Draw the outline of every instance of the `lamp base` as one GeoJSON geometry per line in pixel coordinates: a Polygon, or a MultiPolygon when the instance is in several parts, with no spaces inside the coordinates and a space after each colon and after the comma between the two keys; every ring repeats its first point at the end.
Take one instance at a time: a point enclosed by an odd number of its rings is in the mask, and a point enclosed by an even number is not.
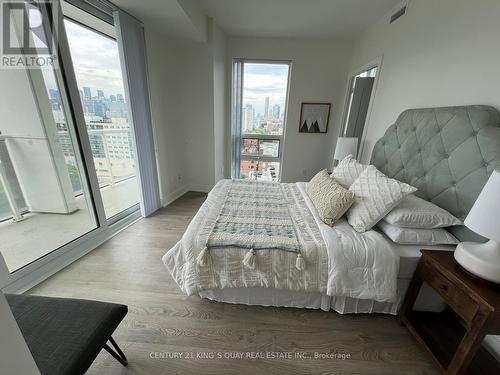
{"type": "Polygon", "coordinates": [[[491,282],[500,283],[500,243],[492,240],[485,243],[463,242],[458,245],[454,253],[455,260],[466,270],[474,275],[491,282]]]}

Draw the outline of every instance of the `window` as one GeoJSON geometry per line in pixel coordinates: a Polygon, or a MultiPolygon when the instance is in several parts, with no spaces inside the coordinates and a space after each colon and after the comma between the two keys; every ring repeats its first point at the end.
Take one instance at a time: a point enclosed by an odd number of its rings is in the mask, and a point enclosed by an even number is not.
{"type": "MultiPolygon", "coordinates": [[[[82,105],[104,208],[107,220],[140,203],[136,169],[134,144],[132,140],[132,131],[129,121],[128,106],[125,100],[124,89],[117,42],[113,37],[115,28],[92,16],[85,15],[86,25],[66,16],[64,23],[79,90],[82,105]]],[[[71,9],[70,16],[84,19],[72,8],[66,5],[65,9],[71,9]]]]}
{"type": "Polygon", "coordinates": [[[232,174],[234,178],[275,181],[279,181],[282,159],[282,151],[285,127],[288,86],[290,67],[290,63],[276,62],[258,62],[239,60],[235,60],[233,66],[233,169],[232,174]]]}

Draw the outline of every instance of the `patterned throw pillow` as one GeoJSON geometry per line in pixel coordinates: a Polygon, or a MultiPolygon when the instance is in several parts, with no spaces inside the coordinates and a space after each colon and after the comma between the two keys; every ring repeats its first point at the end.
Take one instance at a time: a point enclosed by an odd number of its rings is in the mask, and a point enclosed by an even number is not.
{"type": "Polygon", "coordinates": [[[354,201],[354,193],[344,188],[333,179],[329,175],[326,170],[322,170],[313,177],[306,187],[306,191],[315,206],[322,221],[331,226],[344,215],[354,201]]]}
{"type": "Polygon", "coordinates": [[[335,179],[340,185],[347,189],[352,185],[352,184],[366,168],[368,166],[358,162],[352,155],[348,155],[347,157],[343,159],[333,171],[331,177],[335,179]]]}
{"type": "Polygon", "coordinates": [[[349,189],[355,196],[355,202],[347,213],[348,222],[357,232],[364,232],[369,230],[385,216],[408,195],[416,191],[417,189],[405,183],[389,178],[379,171],[374,166],[370,165],[363,171],[349,189]]]}
{"type": "Polygon", "coordinates": [[[413,195],[409,195],[383,219],[385,221],[396,226],[408,228],[440,228],[464,224],[460,220],[445,210],[430,202],[413,195]]]}

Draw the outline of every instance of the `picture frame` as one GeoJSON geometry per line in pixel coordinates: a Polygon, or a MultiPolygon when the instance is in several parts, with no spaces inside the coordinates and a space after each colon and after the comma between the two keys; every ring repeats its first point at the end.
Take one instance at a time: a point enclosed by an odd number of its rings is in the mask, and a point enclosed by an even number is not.
{"type": "Polygon", "coordinates": [[[307,133],[311,134],[316,133],[327,133],[328,129],[331,107],[331,103],[321,102],[301,102],[301,109],[299,125],[299,133],[307,133]]]}

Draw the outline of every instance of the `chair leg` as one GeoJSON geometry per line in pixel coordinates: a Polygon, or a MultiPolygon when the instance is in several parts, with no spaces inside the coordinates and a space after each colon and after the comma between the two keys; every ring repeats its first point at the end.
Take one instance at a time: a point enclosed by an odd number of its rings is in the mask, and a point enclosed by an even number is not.
{"type": "Polygon", "coordinates": [[[112,337],[111,338],[110,336],[109,341],[111,343],[115,350],[114,350],[106,343],[103,348],[125,367],[128,365],[128,361],[126,357],[112,337]]]}

